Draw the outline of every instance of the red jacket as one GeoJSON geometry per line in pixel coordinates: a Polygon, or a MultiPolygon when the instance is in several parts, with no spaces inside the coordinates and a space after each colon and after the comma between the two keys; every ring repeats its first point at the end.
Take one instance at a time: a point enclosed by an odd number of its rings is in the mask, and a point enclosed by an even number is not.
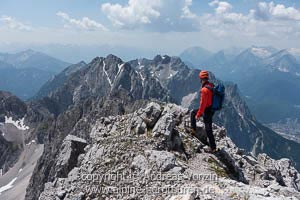
{"type": "Polygon", "coordinates": [[[212,83],[208,82],[207,82],[203,84],[200,92],[201,94],[200,93],[201,98],[200,102],[200,106],[197,112],[196,118],[200,118],[203,114],[206,108],[212,105],[213,93],[210,89],[209,89],[204,86],[208,85],[213,88],[215,86],[212,83]]]}

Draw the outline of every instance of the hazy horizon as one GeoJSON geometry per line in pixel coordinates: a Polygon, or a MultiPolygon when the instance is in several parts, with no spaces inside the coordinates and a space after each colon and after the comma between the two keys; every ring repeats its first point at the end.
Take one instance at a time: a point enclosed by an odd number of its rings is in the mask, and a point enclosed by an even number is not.
{"type": "Polygon", "coordinates": [[[176,5],[170,0],[116,0],[112,1],[102,0],[93,0],[88,2],[81,0],[74,2],[70,0],[64,1],[53,1],[47,0],[42,2],[13,0],[9,1],[1,1],[0,16],[0,52],[24,50],[30,48],[38,50],[42,50],[54,45],[59,46],[107,46],[126,49],[130,48],[141,52],[141,56],[147,56],[158,53],[172,55],[177,55],[185,49],[192,46],[200,46],[214,52],[234,46],[245,48],[252,45],[261,46],[273,46],[280,49],[291,48],[300,48],[299,38],[300,34],[300,2],[289,0],[263,1],[251,0],[234,1],[236,0],[221,1],[215,0],[205,1],[179,0],[176,5]]]}

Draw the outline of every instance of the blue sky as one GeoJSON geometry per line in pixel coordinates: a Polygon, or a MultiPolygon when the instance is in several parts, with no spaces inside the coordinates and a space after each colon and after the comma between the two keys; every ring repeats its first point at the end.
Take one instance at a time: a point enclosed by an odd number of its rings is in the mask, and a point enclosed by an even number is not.
{"type": "Polygon", "coordinates": [[[219,49],[235,46],[245,47],[252,45],[266,46],[270,45],[280,48],[300,48],[300,1],[294,0],[275,0],[271,1],[243,0],[212,0],[208,1],[204,0],[115,0],[109,1],[103,0],[0,0],[0,44],[8,44],[15,45],[20,44],[24,46],[57,44],[96,45],[130,46],[145,49],[156,49],[160,52],[175,54],[190,46],[200,46],[215,51],[219,49]]]}

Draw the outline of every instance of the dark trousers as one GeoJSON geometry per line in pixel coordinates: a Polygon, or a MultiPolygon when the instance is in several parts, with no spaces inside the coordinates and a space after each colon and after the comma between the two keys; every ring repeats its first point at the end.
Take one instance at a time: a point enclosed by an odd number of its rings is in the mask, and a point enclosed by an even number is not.
{"type": "MultiPolygon", "coordinates": [[[[206,133],[209,140],[210,147],[213,149],[217,148],[216,147],[215,139],[213,133],[212,124],[212,120],[214,113],[210,107],[208,107],[207,109],[206,107],[203,117],[203,119],[205,126],[206,133]]],[[[196,129],[196,121],[195,117],[196,115],[198,110],[192,110],[191,115],[191,126],[195,131],[196,129]]]]}

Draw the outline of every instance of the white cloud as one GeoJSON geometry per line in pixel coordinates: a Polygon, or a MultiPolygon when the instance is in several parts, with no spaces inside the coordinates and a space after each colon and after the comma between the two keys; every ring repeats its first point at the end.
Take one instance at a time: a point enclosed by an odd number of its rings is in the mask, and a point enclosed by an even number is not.
{"type": "Polygon", "coordinates": [[[277,39],[288,40],[293,40],[299,36],[300,28],[300,24],[295,22],[300,16],[298,16],[300,11],[294,8],[278,4],[262,2],[258,3],[256,8],[251,10],[247,13],[242,13],[234,12],[231,4],[225,1],[213,0],[208,4],[213,7],[215,12],[211,14],[203,14],[201,21],[202,28],[208,30],[214,36],[218,38],[225,38],[229,40],[237,40],[238,37],[243,40],[262,41],[279,40],[277,39]]]}
{"type": "Polygon", "coordinates": [[[72,18],[66,13],[62,12],[59,12],[55,14],[60,17],[66,22],[65,27],[74,27],[83,30],[94,31],[98,30],[105,31],[109,30],[106,27],[99,23],[95,21],[88,18],[89,17],[84,17],[80,20],[72,18]]]}
{"type": "Polygon", "coordinates": [[[192,0],[179,0],[174,3],[174,0],[129,0],[126,5],[106,3],[102,4],[101,8],[103,13],[105,14],[115,27],[125,29],[139,29],[162,32],[176,31],[181,32],[187,32],[192,31],[199,30],[198,16],[191,11],[190,7],[192,4],[192,0]]]}
{"type": "Polygon", "coordinates": [[[190,7],[191,5],[192,7],[192,1],[194,0],[185,0],[185,4],[183,8],[182,9],[182,13],[181,18],[193,19],[198,17],[197,16],[197,15],[191,12],[190,7]]]}
{"type": "Polygon", "coordinates": [[[229,2],[215,0],[209,3],[210,6],[215,8],[215,14],[207,15],[206,14],[206,19],[208,24],[212,24],[212,23],[217,25],[228,24],[236,24],[249,22],[249,16],[243,15],[245,14],[232,12],[231,11],[233,7],[229,2]]]}
{"type": "Polygon", "coordinates": [[[5,25],[5,27],[9,28],[9,29],[25,31],[30,31],[32,28],[29,26],[24,24],[9,16],[4,16],[0,17],[0,22],[3,22],[5,25]]]}
{"type": "Polygon", "coordinates": [[[211,5],[214,6],[218,5],[217,6],[215,9],[216,13],[217,14],[221,14],[229,12],[232,8],[232,5],[227,2],[223,1],[213,1],[211,5]]]}
{"type": "Polygon", "coordinates": [[[130,26],[132,27],[143,24],[149,24],[154,18],[158,18],[160,15],[160,11],[159,13],[158,9],[161,5],[161,1],[159,0],[129,0],[128,5],[124,6],[117,4],[106,3],[102,4],[101,8],[104,13],[105,13],[115,26],[130,26]]]}
{"type": "Polygon", "coordinates": [[[300,10],[293,7],[286,7],[285,5],[281,4],[276,4],[273,2],[268,3],[264,2],[260,2],[257,7],[253,12],[254,12],[254,16],[259,20],[269,20],[273,18],[275,19],[284,20],[295,20],[299,21],[300,19],[300,10]]]}
{"type": "Polygon", "coordinates": [[[209,5],[209,6],[213,7],[217,5],[218,5],[219,1],[218,0],[214,0],[210,2],[209,5]]]}

